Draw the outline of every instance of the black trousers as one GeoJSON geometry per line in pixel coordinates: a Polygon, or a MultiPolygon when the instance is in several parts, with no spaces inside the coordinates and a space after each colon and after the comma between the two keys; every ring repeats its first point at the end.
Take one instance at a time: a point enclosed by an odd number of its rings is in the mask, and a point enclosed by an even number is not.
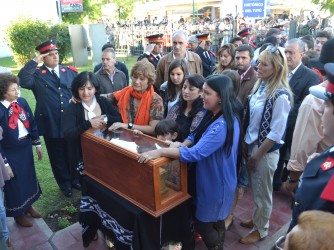
{"type": "Polygon", "coordinates": [[[202,222],[196,219],[195,226],[196,231],[200,234],[205,244],[209,250],[213,249],[218,250],[223,250],[223,246],[225,237],[225,224],[224,220],[220,220],[216,222],[202,222]]]}
{"type": "Polygon", "coordinates": [[[66,141],[62,138],[52,138],[44,136],[44,138],[49,158],[52,170],[57,183],[61,190],[71,189],[71,174],[67,152],[66,145],[66,141]]]}
{"type": "Polygon", "coordinates": [[[279,154],[280,152],[277,168],[275,171],[273,179],[273,184],[274,190],[279,190],[282,184],[282,181],[286,181],[288,174],[288,173],[287,169],[284,169],[284,165],[287,152],[289,152],[291,148],[292,140],[294,129],[294,127],[290,128],[289,126],[286,131],[285,142],[281,148],[280,147],[279,154]]]}

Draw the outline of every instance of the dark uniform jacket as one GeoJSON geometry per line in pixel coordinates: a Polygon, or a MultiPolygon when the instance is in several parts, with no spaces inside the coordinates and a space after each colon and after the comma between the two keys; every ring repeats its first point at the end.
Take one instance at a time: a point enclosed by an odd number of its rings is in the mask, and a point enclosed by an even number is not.
{"type": "Polygon", "coordinates": [[[137,61],[139,61],[145,58],[147,58],[149,62],[153,64],[156,70],[159,61],[162,56],[163,55],[159,55],[160,58],[158,59],[151,53],[149,54],[151,55],[149,55],[145,53],[142,54],[142,55],[138,57],[137,61]]]}
{"type": "Polygon", "coordinates": [[[64,116],[64,111],[68,105],[71,97],[72,97],[71,88],[72,81],[77,75],[76,69],[68,66],[66,67],[59,65],[59,72],[60,80],[57,80],[45,66],[37,67],[37,62],[31,60],[21,69],[18,75],[20,81],[20,85],[24,88],[32,90],[36,100],[35,117],[40,135],[46,136],[52,138],[63,138],[62,127],[64,116]]]}
{"type": "Polygon", "coordinates": [[[307,164],[304,171],[302,181],[300,186],[297,190],[293,207],[293,215],[291,224],[289,229],[292,229],[297,223],[298,216],[304,211],[311,210],[321,210],[329,212],[334,213],[334,202],[327,201],[320,198],[323,191],[330,179],[334,173],[334,145],[326,150],[307,164]]]}
{"type": "Polygon", "coordinates": [[[203,76],[206,77],[210,75],[212,71],[215,67],[216,58],[215,57],[210,50],[209,52],[208,50],[210,57],[211,58],[207,58],[204,53],[205,52],[207,52],[201,47],[199,45],[195,51],[200,57],[202,61],[203,69],[203,76]]]}
{"type": "MultiPolygon", "coordinates": [[[[17,146],[18,139],[19,135],[19,130],[17,126],[16,129],[12,129],[8,128],[8,123],[9,117],[8,110],[5,106],[0,103],[0,125],[6,133],[1,142],[6,147],[13,147],[17,146]],[[9,131],[8,133],[6,132],[9,131]]],[[[39,139],[39,135],[36,123],[36,121],[30,108],[27,102],[24,98],[19,97],[17,100],[18,105],[26,112],[26,115],[29,122],[29,128],[26,128],[33,143],[33,145],[39,145],[40,143],[39,139]]]]}

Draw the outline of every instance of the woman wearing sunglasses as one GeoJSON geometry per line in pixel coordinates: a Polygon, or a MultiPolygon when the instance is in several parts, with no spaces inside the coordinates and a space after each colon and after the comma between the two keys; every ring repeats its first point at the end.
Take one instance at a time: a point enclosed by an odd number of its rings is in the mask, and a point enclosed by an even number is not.
{"type": "Polygon", "coordinates": [[[287,74],[288,70],[286,57],[275,46],[268,46],[259,56],[257,68],[258,68],[258,80],[253,89],[249,99],[245,121],[245,153],[253,197],[254,202],[252,219],[240,223],[241,226],[251,229],[250,233],[239,240],[244,244],[252,244],[260,240],[268,235],[269,221],[272,209],[272,185],[273,177],[279,158],[279,149],[284,142],[284,137],[286,128],[286,124],[292,101],[292,94],[288,84],[287,74]]]}

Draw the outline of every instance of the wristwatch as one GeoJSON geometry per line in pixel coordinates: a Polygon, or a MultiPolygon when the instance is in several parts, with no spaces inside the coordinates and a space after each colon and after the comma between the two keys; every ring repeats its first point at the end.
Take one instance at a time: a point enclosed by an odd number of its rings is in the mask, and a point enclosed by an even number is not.
{"type": "Polygon", "coordinates": [[[128,129],[132,129],[133,127],[133,123],[128,123],[128,129]]]}
{"type": "Polygon", "coordinates": [[[289,183],[296,183],[299,181],[297,180],[292,180],[290,176],[289,175],[287,179],[289,183]]]}

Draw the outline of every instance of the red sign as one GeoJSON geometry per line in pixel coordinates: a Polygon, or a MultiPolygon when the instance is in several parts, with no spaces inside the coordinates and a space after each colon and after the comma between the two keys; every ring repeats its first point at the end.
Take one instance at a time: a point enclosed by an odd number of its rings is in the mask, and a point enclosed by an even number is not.
{"type": "Polygon", "coordinates": [[[82,0],[61,0],[60,5],[61,3],[61,9],[62,13],[73,12],[83,12],[83,7],[82,0]]]}

